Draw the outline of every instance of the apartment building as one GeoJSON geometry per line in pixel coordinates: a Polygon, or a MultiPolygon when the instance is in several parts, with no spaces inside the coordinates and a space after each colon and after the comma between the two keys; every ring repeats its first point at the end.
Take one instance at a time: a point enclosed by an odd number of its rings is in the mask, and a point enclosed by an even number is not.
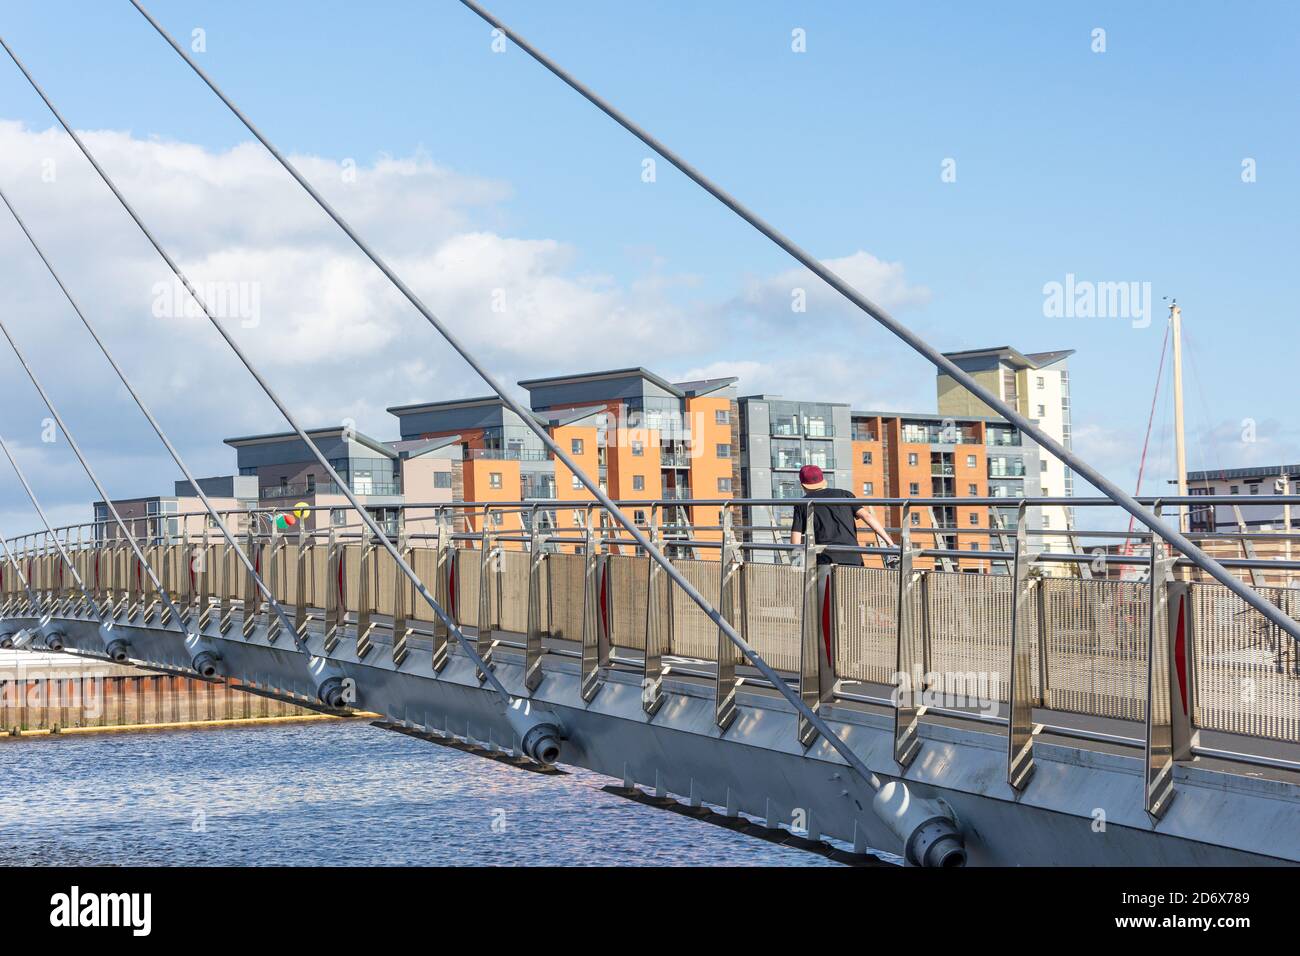
{"type": "Polygon", "coordinates": [[[1188,472],[1187,478],[1188,494],[1199,496],[1242,496],[1238,505],[1192,506],[1189,510],[1190,530],[1194,532],[1235,531],[1239,527],[1238,515],[1249,530],[1285,530],[1289,521],[1292,528],[1300,527],[1300,506],[1286,506],[1268,500],[1272,497],[1283,495],[1300,495],[1300,464],[1188,472]]]}
{"type": "MultiPolygon", "coordinates": [[[[648,529],[654,521],[670,541],[691,538],[718,540],[718,506],[667,506],[656,513],[648,503],[658,500],[713,499],[733,497],[734,378],[673,384],[643,368],[627,368],[535,379],[518,383],[530,394],[529,414],[587,474],[596,476],[602,490],[617,500],[628,503],[633,519],[648,529]]],[[[480,502],[553,499],[566,504],[538,512],[538,520],[568,534],[585,527],[593,497],[564,462],[556,460],[526,422],[496,396],[393,406],[403,440],[455,438],[462,446],[463,480],[456,500],[480,502]]],[[[497,528],[519,527],[520,515],[502,513],[492,519],[497,528]]],[[[699,558],[716,556],[716,549],[674,547],[699,558]]]]}
{"type": "MultiPolygon", "coordinates": [[[[1018,509],[962,504],[962,498],[1020,497],[1039,494],[1038,447],[1023,439],[1018,429],[998,418],[972,416],[954,417],[930,413],[852,411],[852,487],[853,492],[863,498],[952,498],[954,504],[908,508],[908,520],[918,545],[957,551],[986,551],[991,540],[997,546],[1005,540],[996,532],[1014,529],[1018,509]]],[[[889,527],[901,527],[904,509],[897,506],[884,509],[884,518],[889,527]]],[[[987,570],[985,560],[952,560],[950,566],[964,570],[987,570]]],[[[930,567],[935,563],[926,558],[919,566],[930,567]]],[[[1031,524],[1039,516],[1030,512],[1031,524]]]]}
{"type": "MultiPolygon", "coordinates": [[[[1023,354],[1008,346],[946,353],[946,357],[1068,449],[1072,447],[1071,403],[1068,358],[1075,353],[1071,349],[1023,354]]],[[[990,416],[995,412],[945,373],[939,372],[937,384],[939,414],[949,416],[990,416]]],[[[1074,496],[1074,479],[1072,470],[1054,456],[1044,452],[1038,456],[1039,484],[1043,496],[1074,496]]],[[[1073,509],[1061,507],[1041,508],[1040,525],[1044,531],[1069,530],[1074,524],[1073,509]]],[[[1045,536],[1042,543],[1054,550],[1069,549],[1066,537],[1045,536]]]]}
{"type": "MultiPolygon", "coordinates": [[[[460,445],[452,440],[435,441],[423,440],[388,443],[342,426],[306,431],[340,478],[361,501],[367,512],[389,533],[397,533],[401,504],[447,504],[453,500],[453,463],[459,460],[460,445]]],[[[288,511],[305,502],[311,513],[303,526],[309,530],[331,526],[356,531],[362,524],[352,511],[345,495],[294,431],[225,439],[225,443],[235,449],[239,475],[257,480],[259,507],[288,511]]],[[[433,510],[410,510],[408,522],[430,518],[433,510]]]]}
{"type": "MultiPolygon", "coordinates": [[[[176,539],[184,535],[200,538],[205,530],[213,531],[216,527],[189,481],[175,481],[173,494],[116,499],[112,502],[131,534],[140,542],[176,539]]],[[[200,488],[219,512],[241,512],[256,505],[258,494],[256,478],[232,475],[196,479],[200,488]]],[[[113,519],[106,503],[101,500],[93,503],[95,540],[111,540],[121,537],[120,529],[113,519]]],[[[242,523],[236,518],[235,524],[242,529],[242,523]]]]}
{"type": "MultiPolygon", "coordinates": [[[[756,499],[798,499],[803,495],[797,471],[806,463],[821,466],[829,486],[853,490],[853,481],[850,409],[848,404],[790,400],[781,396],[760,394],[738,398],[738,461],[741,497],[756,499]]],[[[792,520],[792,507],[750,508],[745,515],[745,524],[756,529],[750,538],[755,543],[779,543],[792,520]]],[[[777,552],[754,551],[755,560],[775,561],[777,552]]]]}
{"type": "MultiPolygon", "coordinates": [[[[721,500],[735,497],[736,379],[731,377],[675,383],[639,367],[525,380],[518,384],[529,392],[531,411],[551,421],[596,409],[593,435],[577,434],[572,424],[550,426],[558,441],[561,427],[571,455],[578,448],[595,450],[590,465],[599,475],[604,489],[618,500],[632,502],[633,517],[639,522],[657,520],[674,554],[715,560],[717,548],[672,546],[671,541],[687,538],[704,541],[721,540],[719,505],[665,506],[657,517],[647,508],[634,508],[636,500],[721,500]]],[[[575,494],[586,496],[577,480],[557,462],[557,495],[568,483],[575,494]]]]}

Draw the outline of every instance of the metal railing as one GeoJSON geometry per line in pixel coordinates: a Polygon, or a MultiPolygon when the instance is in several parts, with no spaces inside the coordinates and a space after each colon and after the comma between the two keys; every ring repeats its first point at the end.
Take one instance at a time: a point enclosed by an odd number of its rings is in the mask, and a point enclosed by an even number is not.
{"type": "MultiPolygon", "coordinates": [[[[942,505],[943,499],[860,499],[855,503],[898,510],[897,548],[792,546],[779,530],[767,544],[738,517],[783,503],[777,500],[684,499],[685,505],[718,514],[718,524],[691,527],[674,567],[731,622],[765,661],[798,685],[816,710],[843,695],[893,702],[898,719],[896,756],[905,764],[915,752],[915,721],[925,706],[909,706],[910,694],[945,712],[976,714],[1007,726],[1010,779],[1023,787],[1032,768],[1032,711],[1137,722],[1157,741],[1156,767],[1190,756],[1195,731],[1208,730],[1300,745],[1300,661],[1295,641],[1219,583],[1194,580],[1195,566],[1172,555],[1146,532],[1073,531],[1086,540],[1139,539],[1147,554],[1052,553],[1030,545],[1038,535],[1023,518],[1031,507],[1066,503],[1066,498],[1015,500],[1020,519],[1014,529],[957,529],[988,540],[976,551],[950,551],[915,540],[944,541],[943,529],[911,526],[911,511],[942,505]],[[878,567],[816,563],[833,550],[858,553],[878,567]],[[758,560],[764,554],[811,556],[802,564],[758,560]],[[964,566],[951,571],[938,566],[942,557],[964,566]],[[1012,573],[988,573],[1000,562],[1012,573]]],[[[610,666],[644,668],[649,708],[659,702],[668,658],[714,668],[720,701],[734,700],[735,656],[712,619],[674,587],[594,502],[408,503],[400,530],[413,567],[487,652],[494,641],[518,642],[537,681],[544,638],[573,642],[582,649],[584,695],[597,693],[610,666]]],[[[396,606],[403,578],[390,554],[358,523],[315,529],[309,520],[288,536],[261,520],[250,522],[241,547],[265,570],[275,597],[302,620],[329,621],[332,645],[347,639],[405,647],[380,621],[396,619],[445,643],[446,632],[427,605],[396,606]]],[[[203,532],[147,546],[147,556],[183,613],[217,627],[267,614],[225,541],[203,532]]],[[[144,625],[161,613],[157,601],[147,605],[125,541],[100,535],[94,522],[55,530],[101,613],[144,625]]],[[[7,564],[0,572],[0,613],[9,618],[32,612],[75,615],[89,611],[47,532],[8,541],[26,583],[7,564]]],[[[661,543],[681,499],[625,503],[648,512],[651,537],[661,543]]],[[[1300,612],[1300,587],[1268,587],[1257,591],[1294,620],[1300,612]]],[[[1300,561],[1223,560],[1243,572],[1261,565],[1300,577],[1300,561]]],[[[1151,784],[1147,808],[1158,813],[1166,784],[1151,784]]],[[[1075,498],[1068,503],[1081,509],[1110,502],[1075,498]]],[[[971,499],[970,503],[1003,506],[1006,498],[971,499]]]]}

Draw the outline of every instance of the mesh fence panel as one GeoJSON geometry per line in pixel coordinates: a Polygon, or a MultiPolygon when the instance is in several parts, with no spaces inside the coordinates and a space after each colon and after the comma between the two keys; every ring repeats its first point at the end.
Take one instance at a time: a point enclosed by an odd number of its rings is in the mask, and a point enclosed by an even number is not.
{"type": "MultiPolygon", "coordinates": [[[[717,655],[717,643],[718,627],[694,601],[673,584],[671,602],[673,619],[672,626],[671,654],[702,660],[715,660],[717,655]]],[[[674,565],[692,586],[715,608],[719,603],[720,563],[716,561],[694,560],[677,560],[674,565]]]]}
{"type": "Polygon", "coordinates": [[[1144,720],[1146,703],[1146,647],[1149,612],[1149,585],[1144,582],[1049,578],[1042,583],[1047,611],[1048,683],[1047,706],[1064,711],[1129,720],[1144,720]]]}
{"type": "MultiPolygon", "coordinates": [[[[937,675],[941,685],[935,688],[956,695],[990,701],[1007,702],[1010,676],[1011,636],[1014,583],[1011,575],[984,575],[937,571],[926,574],[925,589],[928,602],[930,648],[927,670],[937,675]]],[[[1030,683],[1038,693],[1037,603],[1032,593],[1026,603],[1025,636],[1031,647],[1030,683]]]]}
{"type": "MultiPolygon", "coordinates": [[[[1300,686],[1295,641],[1220,584],[1191,584],[1195,642],[1195,719],[1198,727],[1300,743],[1300,686]]],[[[1294,619],[1300,612],[1300,590],[1261,586],[1255,589],[1294,619]]]]}
{"type": "Polygon", "coordinates": [[[644,651],[646,635],[646,614],[650,563],[648,559],[629,556],[613,555],[608,558],[608,580],[611,614],[611,642],[613,646],[644,651]]]}
{"type": "Polygon", "coordinates": [[[743,567],[746,610],[747,640],[771,666],[780,670],[797,672],[799,668],[800,628],[802,572],[787,565],[751,563],[743,567]]]}
{"type": "Polygon", "coordinates": [[[560,553],[549,554],[545,562],[550,566],[549,593],[551,636],[572,641],[581,641],[582,635],[584,567],[585,556],[560,553]]]}
{"type": "MultiPolygon", "coordinates": [[[[843,566],[835,569],[837,644],[837,676],[846,679],[891,684],[896,670],[897,648],[897,609],[899,582],[899,571],[861,567],[843,566]]],[[[791,633],[798,634],[797,615],[791,633]]],[[[915,608],[919,611],[919,597],[915,608]]]]}

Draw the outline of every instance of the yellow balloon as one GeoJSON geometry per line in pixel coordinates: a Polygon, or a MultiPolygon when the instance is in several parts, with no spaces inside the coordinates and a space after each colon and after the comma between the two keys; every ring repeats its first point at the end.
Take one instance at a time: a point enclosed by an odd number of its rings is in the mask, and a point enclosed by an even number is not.
{"type": "Polygon", "coordinates": [[[299,501],[293,507],[293,513],[300,521],[304,520],[310,516],[311,512],[309,505],[305,502],[299,501]]]}

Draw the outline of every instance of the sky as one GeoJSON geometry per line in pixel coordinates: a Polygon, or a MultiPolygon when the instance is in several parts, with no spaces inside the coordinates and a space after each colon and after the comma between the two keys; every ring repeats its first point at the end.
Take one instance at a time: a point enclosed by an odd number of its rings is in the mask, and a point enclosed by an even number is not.
{"type": "MultiPolygon", "coordinates": [[[[1296,340],[1292,311],[1300,202],[1299,9],[1290,3],[851,3],[846,0],[614,3],[589,0],[490,0],[489,9],[942,351],[1008,345],[1026,352],[1070,348],[1075,450],[1122,486],[1134,488],[1166,325],[1163,297],[1178,298],[1185,321],[1189,465],[1192,469],[1300,462],[1300,431],[1289,412],[1296,340]],[[1135,283],[1151,292],[1146,315],[1052,314],[1044,288],[1074,283],[1135,283]]],[[[765,392],[874,409],[933,411],[934,369],[662,160],[647,177],[649,150],[510,44],[497,53],[489,27],[456,0],[372,3],[157,0],[147,5],[225,90],[502,380],[641,364],[672,379],[738,374],[741,394],[765,392]],[[808,308],[792,311],[792,290],[802,288],[808,308]]],[[[484,386],[124,0],[8,0],[0,30],[200,289],[232,291],[221,317],[306,426],[347,421],[382,440],[398,437],[388,405],[485,394],[484,386]]],[[[0,57],[0,183],[198,475],[230,474],[236,461],[224,438],[286,428],[211,328],[169,284],[169,273],[7,58],[0,57]]],[[[167,493],[179,474],[7,214],[0,215],[0,312],[113,498],[167,493]]],[[[57,521],[87,521],[96,495],[19,367],[5,354],[3,434],[57,521]]],[[[1173,469],[1167,372],[1156,410],[1144,491],[1165,490],[1173,469]]],[[[38,526],[15,480],[0,482],[0,530],[12,535],[38,526]]]]}

